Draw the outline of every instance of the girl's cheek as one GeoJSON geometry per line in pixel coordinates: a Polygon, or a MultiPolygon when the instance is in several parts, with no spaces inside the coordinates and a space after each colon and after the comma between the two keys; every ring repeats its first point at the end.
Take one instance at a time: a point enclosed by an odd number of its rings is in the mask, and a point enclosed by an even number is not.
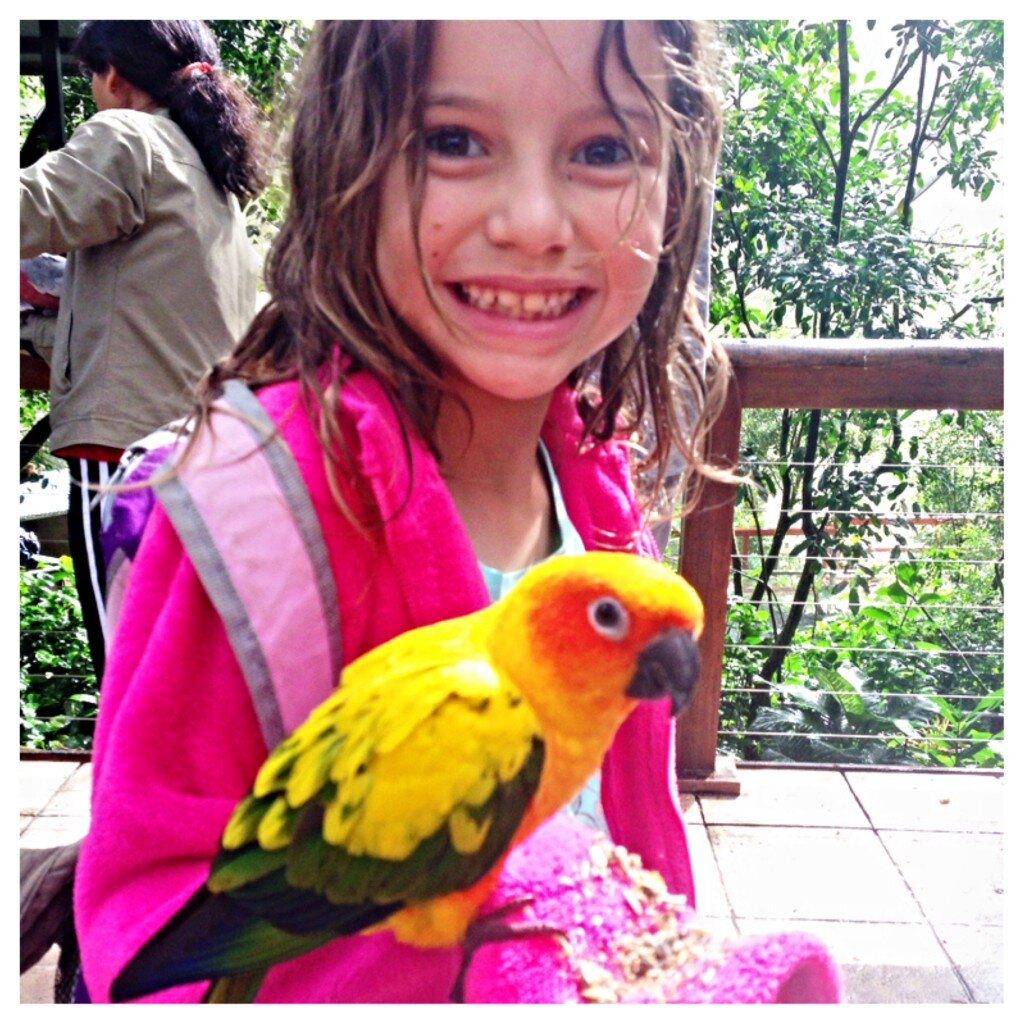
{"type": "Polygon", "coordinates": [[[652,218],[638,247],[655,263],[660,259],[665,235],[665,228],[666,218],[663,208],[660,215],[652,218]]]}
{"type": "Polygon", "coordinates": [[[664,219],[641,217],[643,223],[635,225],[625,236],[624,243],[636,260],[645,264],[656,264],[660,256],[662,243],[664,235],[664,219]]]}
{"type": "Polygon", "coordinates": [[[444,221],[434,216],[426,223],[423,234],[422,245],[425,259],[429,265],[436,263],[440,256],[444,230],[444,221]]]}
{"type": "Polygon", "coordinates": [[[620,194],[611,222],[617,224],[619,232],[632,248],[654,255],[658,253],[664,233],[667,209],[667,187],[660,182],[643,182],[639,188],[629,188],[620,194]]]}

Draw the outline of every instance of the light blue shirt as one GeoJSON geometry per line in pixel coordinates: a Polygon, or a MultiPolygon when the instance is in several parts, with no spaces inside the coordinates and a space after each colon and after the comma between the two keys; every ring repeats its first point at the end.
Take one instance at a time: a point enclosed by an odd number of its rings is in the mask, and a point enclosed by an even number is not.
{"type": "MultiPolygon", "coordinates": [[[[539,449],[548,480],[552,498],[558,535],[556,547],[548,556],[582,554],[585,550],[582,539],[567,513],[558,480],[545,445],[540,441],[539,449]]],[[[607,833],[608,829],[600,804],[600,772],[598,771],[588,781],[582,790],[564,809],[590,826],[607,833]]],[[[492,602],[496,601],[509,592],[531,567],[507,572],[503,572],[479,562],[492,602]]]]}

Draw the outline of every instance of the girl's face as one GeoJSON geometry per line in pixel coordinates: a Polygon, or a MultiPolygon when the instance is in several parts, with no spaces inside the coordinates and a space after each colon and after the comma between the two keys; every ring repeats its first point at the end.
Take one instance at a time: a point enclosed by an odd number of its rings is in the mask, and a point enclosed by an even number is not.
{"type": "MultiPolygon", "coordinates": [[[[632,138],[624,134],[602,98],[594,70],[601,22],[440,22],[434,37],[424,118],[427,162],[420,232],[423,261],[443,317],[432,304],[419,274],[404,158],[397,158],[384,178],[376,256],[385,294],[393,309],[441,359],[447,380],[509,401],[547,397],[575,367],[620,335],[639,313],[654,280],[666,211],[666,173],[659,143],[659,125],[642,94],[611,54],[606,79],[611,96],[630,126],[632,138]]],[[[664,64],[652,26],[634,22],[627,29],[628,49],[635,68],[655,94],[666,99],[664,64]]]]}

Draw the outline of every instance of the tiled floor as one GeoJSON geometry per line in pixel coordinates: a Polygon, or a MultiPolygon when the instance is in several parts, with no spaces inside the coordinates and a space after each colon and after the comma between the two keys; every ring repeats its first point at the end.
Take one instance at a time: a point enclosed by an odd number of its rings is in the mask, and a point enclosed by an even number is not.
{"type": "Polygon", "coordinates": [[[740,768],[742,794],[736,798],[701,796],[689,803],[686,813],[693,842],[699,911],[712,921],[746,934],[793,929],[810,931],[824,940],[842,966],[848,1003],[999,1003],[1003,997],[1002,905],[1003,887],[1003,785],[1001,777],[938,773],[740,768]]]}
{"type": "MultiPolygon", "coordinates": [[[[821,936],[843,967],[847,1002],[856,1003],[1000,1003],[1003,999],[1003,781],[997,777],[859,770],[809,770],[740,767],[741,796],[684,798],[698,888],[698,909],[712,930],[725,934],[750,934],[797,929],[821,936]]],[[[44,847],[72,841],[87,832],[90,765],[76,762],[21,761],[21,846],[44,847]]],[[[21,1002],[51,1002],[56,949],[21,979],[21,1002]]]]}

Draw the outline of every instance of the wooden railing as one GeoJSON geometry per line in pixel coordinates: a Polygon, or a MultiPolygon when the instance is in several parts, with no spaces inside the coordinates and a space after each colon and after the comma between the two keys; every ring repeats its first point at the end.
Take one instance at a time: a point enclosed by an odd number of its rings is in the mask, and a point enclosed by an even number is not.
{"type": "MultiPolygon", "coordinates": [[[[792,340],[783,342],[726,342],[733,369],[727,403],[711,434],[712,457],[720,464],[737,465],[743,408],[1003,409],[1003,345],[994,343],[966,343],[962,341],[898,341],[792,340]]],[[[681,715],[677,728],[677,770],[682,790],[709,792],[739,792],[739,783],[729,760],[716,757],[736,487],[710,482],[704,489],[699,505],[687,516],[683,526],[679,570],[696,588],[705,605],[705,629],[701,639],[702,677],[694,703],[681,715]]]]}

